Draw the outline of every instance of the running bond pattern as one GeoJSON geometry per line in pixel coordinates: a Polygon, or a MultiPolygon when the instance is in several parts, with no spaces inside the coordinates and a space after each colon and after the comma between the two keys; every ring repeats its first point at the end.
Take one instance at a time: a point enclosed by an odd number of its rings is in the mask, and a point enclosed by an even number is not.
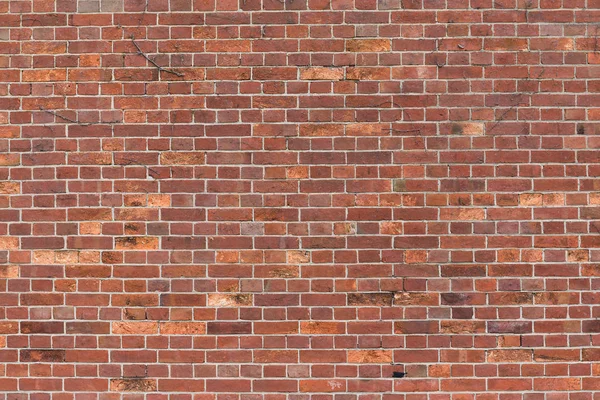
{"type": "Polygon", "coordinates": [[[6,400],[308,400],[594,400],[600,391],[600,123],[600,0],[0,0],[0,393],[6,400]]]}

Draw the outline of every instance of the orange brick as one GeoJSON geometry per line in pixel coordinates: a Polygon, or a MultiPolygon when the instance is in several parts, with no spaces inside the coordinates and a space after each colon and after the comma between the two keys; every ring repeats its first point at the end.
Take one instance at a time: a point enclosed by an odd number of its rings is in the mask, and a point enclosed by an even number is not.
{"type": "Polygon", "coordinates": [[[346,70],[346,79],[353,80],[385,80],[390,79],[390,68],[386,67],[348,67],[346,70]]]}
{"type": "Polygon", "coordinates": [[[216,293],[212,294],[208,294],[208,306],[217,307],[230,307],[251,306],[253,297],[252,298],[252,294],[234,293],[236,294],[225,294],[216,293]]]}
{"type": "Polygon", "coordinates": [[[348,351],[348,363],[365,363],[386,364],[391,363],[393,359],[391,350],[358,350],[354,351],[348,351]]]}
{"type": "Polygon", "coordinates": [[[346,51],[351,52],[386,52],[391,50],[391,44],[389,39],[352,39],[346,41],[346,51]]]}
{"type": "Polygon", "coordinates": [[[148,203],[147,203],[149,207],[169,207],[171,204],[171,196],[167,194],[151,194],[149,195],[148,196],[148,203]]]}
{"type": "Polygon", "coordinates": [[[19,267],[15,265],[2,265],[4,266],[0,266],[0,278],[17,278],[19,275],[19,267]]]}
{"type": "Polygon", "coordinates": [[[344,392],[346,389],[346,384],[344,380],[340,379],[313,379],[311,380],[301,380],[299,384],[300,390],[302,392],[325,392],[329,393],[334,392],[344,392]]]}
{"type": "MultiPolygon", "coordinates": [[[[0,126],[0,138],[15,138],[19,137],[20,129],[18,126],[10,126],[6,125],[8,126],[0,126]]],[[[2,123],[5,123],[9,121],[7,120],[3,122],[2,123]]],[[[0,121],[1,122],[1,118],[0,121]]]]}
{"type": "Polygon", "coordinates": [[[301,333],[306,334],[323,334],[327,335],[334,334],[341,334],[345,333],[345,327],[344,323],[340,322],[313,321],[312,321],[306,322],[301,322],[301,333]]]}
{"type": "Polygon", "coordinates": [[[387,128],[385,124],[372,124],[359,123],[355,124],[348,124],[346,127],[346,136],[381,136],[385,132],[387,128]]]}
{"type": "Polygon", "coordinates": [[[469,136],[484,135],[485,133],[485,127],[483,123],[467,122],[458,122],[452,124],[451,130],[452,134],[457,135],[465,135],[469,136]]]}
{"type": "Polygon", "coordinates": [[[42,82],[61,81],[65,81],[67,77],[67,69],[37,69],[33,70],[23,70],[23,82],[42,82]]]}
{"type": "Polygon", "coordinates": [[[528,193],[526,194],[520,194],[519,199],[520,205],[525,206],[538,206],[542,205],[542,194],[538,194],[528,193]]]}
{"type": "Polygon", "coordinates": [[[590,64],[600,64],[600,53],[592,52],[594,53],[588,53],[587,55],[589,65],[590,64]]]}
{"type": "Polygon", "coordinates": [[[0,194],[19,194],[20,192],[20,184],[17,182],[0,182],[0,194]]]}
{"type": "Polygon", "coordinates": [[[162,165],[199,165],[204,164],[205,161],[204,152],[197,151],[199,152],[167,152],[161,153],[160,157],[160,161],[162,165]]]}
{"type": "Polygon", "coordinates": [[[112,334],[124,334],[147,335],[152,335],[158,333],[158,322],[113,322],[112,329],[112,334]]]}
{"type": "Polygon", "coordinates": [[[380,232],[381,234],[390,235],[398,235],[402,233],[402,225],[404,225],[400,222],[381,222],[380,225],[380,232]]]}
{"type": "Polygon", "coordinates": [[[308,178],[309,171],[308,167],[303,166],[300,166],[296,167],[288,167],[286,171],[287,178],[290,179],[297,179],[308,178]]]}
{"type": "Polygon", "coordinates": [[[307,251],[288,251],[287,254],[287,259],[288,263],[295,264],[299,264],[306,263],[310,262],[310,253],[307,251]]]}
{"type": "Polygon", "coordinates": [[[157,386],[156,381],[152,379],[134,378],[129,378],[127,379],[111,379],[110,384],[110,390],[118,392],[153,392],[157,390],[157,386]]]}
{"type": "Polygon", "coordinates": [[[311,68],[307,68],[301,69],[300,74],[300,78],[303,80],[340,80],[344,78],[344,70],[341,68],[309,67],[311,68]]]}
{"type": "Polygon", "coordinates": [[[299,129],[300,136],[342,136],[344,129],[343,125],[333,124],[304,124],[300,126],[300,131],[299,129]]]}
{"type": "Polygon", "coordinates": [[[22,52],[26,54],[56,54],[65,53],[67,48],[66,43],[54,42],[44,42],[38,41],[36,42],[24,42],[22,46],[22,52]]]}
{"type": "Polygon", "coordinates": [[[0,166],[15,166],[20,164],[20,159],[19,154],[13,154],[0,154],[0,166]]]}
{"type": "Polygon", "coordinates": [[[428,252],[427,251],[419,250],[406,250],[405,253],[405,262],[411,264],[418,263],[422,263],[427,261],[427,256],[428,252]]]}
{"type": "Polygon", "coordinates": [[[487,352],[487,362],[499,363],[524,362],[532,362],[532,350],[492,350],[487,352]]]}
{"type": "Polygon", "coordinates": [[[16,237],[0,237],[0,248],[6,250],[17,250],[19,247],[19,239],[16,237]]]}
{"type": "Polygon", "coordinates": [[[465,208],[444,208],[440,210],[440,219],[445,220],[481,220],[485,219],[485,209],[465,208]]]}
{"type": "Polygon", "coordinates": [[[216,255],[216,261],[222,263],[237,263],[240,261],[239,256],[239,252],[237,251],[218,251],[216,255]]]}
{"type": "Polygon", "coordinates": [[[101,234],[102,230],[102,224],[99,222],[81,222],[80,225],[80,234],[93,235],[97,235],[101,234]]]}
{"type": "Polygon", "coordinates": [[[202,322],[160,322],[160,334],[167,335],[197,335],[206,333],[206,324],[202,322]]]}

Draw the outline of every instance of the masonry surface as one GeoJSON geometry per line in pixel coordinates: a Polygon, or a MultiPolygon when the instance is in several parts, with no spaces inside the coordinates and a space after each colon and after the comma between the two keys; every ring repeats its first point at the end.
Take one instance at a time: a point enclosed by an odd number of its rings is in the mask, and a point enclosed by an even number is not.
{"type": "Polygon", "coordinates": [[[444,400],[595,400],[600,393],[600,72],[600,0],[25,0],[0,2],[0,398],[8,400],[444,400]]]}

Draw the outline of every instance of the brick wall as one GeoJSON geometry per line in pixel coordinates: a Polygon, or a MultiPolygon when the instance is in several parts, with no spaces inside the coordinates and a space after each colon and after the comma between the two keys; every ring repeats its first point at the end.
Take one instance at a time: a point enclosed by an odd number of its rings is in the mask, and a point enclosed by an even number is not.
{"type": "Polygon", "coordinates": [[[427,400],[594,400],[600,390],[600,280],[600,59],[600,0],[24,0],[0,2],[0,390],[5,400],[284,400],[427,400]]]}

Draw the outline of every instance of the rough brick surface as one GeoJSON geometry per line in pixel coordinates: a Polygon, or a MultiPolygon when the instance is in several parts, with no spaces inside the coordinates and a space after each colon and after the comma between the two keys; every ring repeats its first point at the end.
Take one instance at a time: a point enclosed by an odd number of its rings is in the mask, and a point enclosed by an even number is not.
{"type": "Polygon", "coordinates": [[[282,400],[502,400],[595,400],[600,393],[600,146],[600,0],[10,0],[0,4],[0,400],[282,400]]]}

